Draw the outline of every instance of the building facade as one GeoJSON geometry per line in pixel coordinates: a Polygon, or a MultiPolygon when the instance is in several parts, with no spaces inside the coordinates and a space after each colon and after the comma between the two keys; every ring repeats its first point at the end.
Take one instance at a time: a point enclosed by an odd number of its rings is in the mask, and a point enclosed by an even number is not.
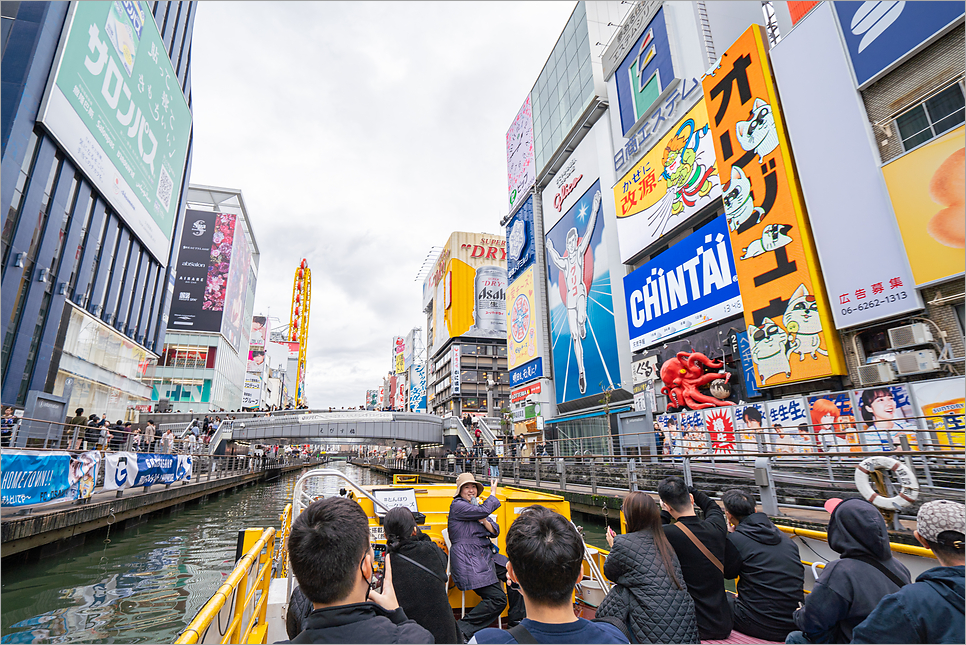
{"type": "Polygon", "coordinates": [[[152,400],[173,411],[204,410],[241,410],[249,359],[249,349],[260,254],[241,190],[195,185],[190,185],[187,196],[186,225],[179,244],[178,269],[174,287],[175,299],[167,324],[168,330],[158,363],[148,381],[153,385],[152,400]]]}
{"type": "Polygon", "coordinates": [[[66,378],[75,379],[68,406],[122,418],[128,409],[152,403],[146,378],[163,345],[175,271],[173,261],[182,226],[192,153],[191,94],[191,43],[197,5],[193,2],[79,3],[56,2],[10,3],[2,3],[3,86],[1,198],[6,205],[2,218],[2,399],[5,404],[22,405],[30,389],[61,395],[66,378]],[[149,81],[160,76],[166,84],[163,102],[159,84],[149,81]],[[94,125],[100,118],[106,125],[100,130],[94,125]]]}

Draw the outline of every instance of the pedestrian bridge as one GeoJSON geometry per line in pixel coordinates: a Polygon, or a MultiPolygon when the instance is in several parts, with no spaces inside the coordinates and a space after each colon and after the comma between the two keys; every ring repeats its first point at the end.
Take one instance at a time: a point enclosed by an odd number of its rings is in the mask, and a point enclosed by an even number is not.
{"type": "Polygon", "coordinates": [[[354,410],[324,411],[305,411],[300,413],[290,413],[250,419],[240,419],[222,423],[218,430],[219,437],[213,437],[211,446],[218,446],[222,440],[246,441],[252,443],[383,443],[395,441],[403,441],[415,444],[443,444],[444,419],[434,415],[415,413],[354,410]]]}

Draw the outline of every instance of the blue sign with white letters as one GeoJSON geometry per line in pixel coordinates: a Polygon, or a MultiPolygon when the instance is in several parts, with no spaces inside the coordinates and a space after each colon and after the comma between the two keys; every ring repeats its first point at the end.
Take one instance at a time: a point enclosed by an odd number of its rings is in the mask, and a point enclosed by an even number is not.
{"type": "Polygon", "coordinates": [[[2,473],[0,489],[2,493],[2,506],[19,506],[52,502],[66,497],[70,487],[69,478],[70,455],[65,452],[46,453],[38,451],[5,451],[2,460],[2,473]]]}
{"type": "Polygon", "coordinates": [[[542,358],[538,357],[518,367],[510,372],[510,382],[512,388],[543,376],[542,362],[542,358]]]}
{"type": "Polygon", "coordinates": [[[740,360],[742,368],[745,390],[748,397],[756,397],[760,395],[756,380],[750,341],[746,330],[736,334],[740,360]]]}
{"type": "Polygon", "coordinates": [[[508,284],[513,282],[518,274],[530,266],[535,257],[535,252],[533,220],[533,196],[531,195],[522,205],[507,225],[506,229],[507,267],[508,284]]]}
{"type": "Polygon", "coordinates": [[[742,312],[741,298],[730,241],[726,216],[722,215],[636,270],[623,278],[630,340],[634,352],[670,338],[742,312]]]}
{"type": "Polygon", "coordinates": [[[663,8],[656,13],[648,26],[631,49],[615,73],[617,88],[622,134],[626,136],[628,132],[656,101],[674,78],[674,73],[663,8]]]}
{"type": "Polygon", "coordinates": [[[853,68],[858,88],[867,84],[941,30],[955,21],[963,19],[964,2],[936,1],[863,2],[849,1],[834,3],[853,68]]]}

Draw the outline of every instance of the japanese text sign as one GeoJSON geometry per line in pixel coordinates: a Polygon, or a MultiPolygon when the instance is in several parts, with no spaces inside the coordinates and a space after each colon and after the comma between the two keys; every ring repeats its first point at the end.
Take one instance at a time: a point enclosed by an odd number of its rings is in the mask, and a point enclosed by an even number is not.
{"type": "Polygon", "coordinates": [[[838,337],[824,332],[834,329],[794,168],[760,26],[752,25],[721,57],[719,63],[702,80],[710,121],[710,134],[714,141],[724,203],[753,358],[759,384],[763,387],[821,378],[846,372],[838,337]]]}

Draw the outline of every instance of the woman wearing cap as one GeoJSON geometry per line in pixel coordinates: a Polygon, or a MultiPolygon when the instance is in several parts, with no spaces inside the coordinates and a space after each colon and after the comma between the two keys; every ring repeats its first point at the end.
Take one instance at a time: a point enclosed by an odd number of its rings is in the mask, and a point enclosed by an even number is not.
{"type": "Polygon", "coordinates": [[[499,582],[494,564],[491,538],[499,535],[500,526],[488,516],[502,505],[496,496],[497,483],[494,479],[491,483],[489,496],[483,501],[479,497],[485,487],[477,482],[472,473],[463,473],[457,479],[457,494],[451,504],[448,520],[448,532],[451,543],[450,556],[450,568],[456,586],[463,591],[472,590],[480,597],[481,602],[456,623],[467,642],[479,630],[490,625],[500,615],[507,603],[507,598],[499,582]]]}

